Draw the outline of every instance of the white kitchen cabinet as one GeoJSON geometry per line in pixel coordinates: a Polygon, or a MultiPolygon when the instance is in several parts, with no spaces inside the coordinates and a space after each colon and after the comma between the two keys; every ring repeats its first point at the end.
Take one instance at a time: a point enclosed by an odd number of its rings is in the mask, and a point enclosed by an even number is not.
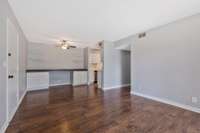
{"type": "Polygon", "coordinates": [[[47,89],[49,86],[49,72],[28,72],[27,75],[27,89],[30,90],[36,90],[47,89]]]}
{"type": "Polygon", "coordinates": [[[73,74],[73,81],[72,85],[75,86],[80,85],[84,85],[88,84],[88,72],[86,71],[74,71],[73,74]]]}

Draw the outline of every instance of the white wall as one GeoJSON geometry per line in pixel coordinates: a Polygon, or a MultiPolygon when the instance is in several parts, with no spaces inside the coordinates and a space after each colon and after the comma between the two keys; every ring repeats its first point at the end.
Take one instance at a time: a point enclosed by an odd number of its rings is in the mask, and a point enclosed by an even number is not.
{"type": "Polygon", "coordinates": [[[26,76],[27,60],[27,51],[28,47],[27,49],[28,42],[25,36],[21,33],[19,36],[19,97],[21,98],[25,92],[27,88],[26,87],[26,76]]]}
{"type": "Polygon", "coordinates": [[[121,86],[124,85],[130,84],[130,52],[128,51],[118,50],[115,48],[115,44],[111,42],[107,42],[105,41],[103,45],[103,51],[102,49],[103,55],[102,59],[103,61],[103,89],[108,89],[121,86]]]}
{"type": "Polygon", "coordinates": [[[6,15],[5,11],[6,11],[5,7],[7,3],[6,0],[1,0],[0,3],[0,34],[0,107],[0,130],[1,132],[1,128],[4,126],[4,122],[5,124],[7,118],[6,117],[7,112],[6,107],[7,107],[6,100],[6,79],[7,81],[6,74],[6,69],[3,65],[3,64],[6,60],[6,15]]]}
{"type": "Polygon", "coordinates": [[[79,68],[77,69],[83,68],[85,67],[85,63],[84,58],[85,57],[84,50],[83,48],[79,48],[66,50],[63,50],[55,45],[42,44],[36,43],[29,43],[28,48],[28,64],[27,68],[30,69],[72,69],[79,68]]]}
{"type": "Polygon", "coordinates": [[[192,107],[200,108],[200,88],[199,84],[200,78],[200,15],[196,15],[167,25],[159,28],[148,31],[145,38],[138,39],[137,35],[127,38],[127,41],[132,41],[132,66],[131,70],[132,76],[132,89],[133,93],[139,93],[160,99],[168,100],[173,102],[192,107]],[[198,103],[192,103],[192,97],[198,97],[198,103]]]}
{"type": "Polygon", "coordinates": [[[26,77],[25,73],[26,65],[26,47],[27,41],[16,19],[9,5],[7,0],[0,0],[0,44],[0,132],[2,132],[4,128],[7,124],[6,118],[7,112],[6,108],[7,106],[7,95],[6,91],[7,85],[6,86],[7,78],[6,67],[7,49],[6,43],[7,33],[6,29],[7,23],[7,19],[10,19],[15,26],[19,34],[19,78],[19,98],[20,100],[22,96],[26,90],[26,82],[25,77],[26,77]]]}

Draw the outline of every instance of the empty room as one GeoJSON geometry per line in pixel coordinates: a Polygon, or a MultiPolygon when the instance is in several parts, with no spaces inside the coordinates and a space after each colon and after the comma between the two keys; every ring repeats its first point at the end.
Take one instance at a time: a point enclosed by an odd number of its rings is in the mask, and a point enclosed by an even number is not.
{"type": "Polygon", "coordinates": [[[169,0],[165,1],[159,0],[87,0],[81,1],[71,0],[0,0],[0,133],[200,133],[200,11],[200,0],[169,0]]]}

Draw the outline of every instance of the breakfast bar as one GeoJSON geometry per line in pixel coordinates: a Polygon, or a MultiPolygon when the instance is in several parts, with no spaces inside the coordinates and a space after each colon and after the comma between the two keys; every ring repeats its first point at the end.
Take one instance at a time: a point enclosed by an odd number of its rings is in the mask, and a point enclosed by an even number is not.
{"type": "Polygon", "coordinates": [[[84,85],[88,84],[88,70],[86,69],[28,69],[26,70],[27,76],[27,86],[28,90],[36,90],[47,89],[51,86],[64,85],[71,85],[73,86],[84,85]]]}

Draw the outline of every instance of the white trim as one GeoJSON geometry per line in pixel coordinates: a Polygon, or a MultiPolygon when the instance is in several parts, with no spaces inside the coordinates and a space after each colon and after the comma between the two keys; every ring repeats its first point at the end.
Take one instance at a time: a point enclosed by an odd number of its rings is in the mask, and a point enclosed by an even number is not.
{"type": "Polygon", "coordinates": [[[6,121],[3,125],[0,130],[0,133],[5,133],[6,130],[8,126],[8,122],[6,121]]]}
{"type": "Polygon", "coordinates": [[[20,66],[19,61],[19,57],[20,59],[19,52],[19,34],[17,30],[17,50],[16,48],[17,52],[16,50],[17,54],[17,75],[16,73],[17,80],[16,78],[17,82],[17,100],[19,103],[19,64],[20,66]]]}
{"type": "Polygon", "coordinates": [[[88,81],[88,85],[94,84],[94,81],[90,81],[89,83],[88,81]]]}
{"type": "Polygon", "coordinates": [[[26,94],[27,91],[25,90],[23,94],[19,100],[16,107],[15,108],[12,112],[10,118],[9,120],[8,118],[8,123],[12,120],[15,114],[21,103],[23,99],[26,94]]]}
{"type": "Polygon", "coordinates": [[[131,85],[129,84],[124,84],[120,85],[114,86],[102,88],[102,90],[107,91],[108,90],[115,89],[119,89],[123,87],[129,87],[131,85]]]}
{"type": "Polygon", "coordinates": [[[49,86],[45,85],[42,85],[30,88],[27,88],[28,91],[32,91],[41,90],[45,90],[49,88],[50,87],[58,86],[65,85],[73,85],[70,83],[61,83],[59,84],[50,84],[49,86]]]}
{"type": "MultiPolygon", "coordinates": [[[[7,123],[9,117],[8,108],[8,54],[7,56],[8,52],[8,26],[9,20],[7,17],[6,24],[6,122],[4,123],[7,123]]],[[[6,125],[8,124],[3,124],[6,125]]]]}
{"type": "Polygon", "coordinates": [[[68,85],[73,85],[70,83],[60,83],[56,84],[51,84],[48,86],[52,87],[55,86],[68,85]]]}
{"type": "Polygon", "coordinates": [[[5,133],[6,130],[9,125],[9,123],[13,118],[22,101],[24,98],[27,92],[27,90],[25,90],[23,94],[19,100],[17,105],[13,112],[12,111],[10,119],[6,120],[4,124],[0,130],[0,133],[5,133]]]}
{"type": "Polygon", "coordinates": [[[200,113],[200,108],[190,106],[190,105],[183,104],[176,102],[166,99],[159,98],[157,97],[144,94],[136,92],[131,91],[131,94],[134,95],[142,97],[156,101],[167,104],[181,108],[187,110],[192,111],[198,113],[200,113]]]}
{"type": "Polygon", "coordinates": [[[29,88],[26,89],[29,91],[33,91],[40,90],[44,90],[49,88],[49,85],[43,84],[44,85],[40,85],[29,88]]]}

